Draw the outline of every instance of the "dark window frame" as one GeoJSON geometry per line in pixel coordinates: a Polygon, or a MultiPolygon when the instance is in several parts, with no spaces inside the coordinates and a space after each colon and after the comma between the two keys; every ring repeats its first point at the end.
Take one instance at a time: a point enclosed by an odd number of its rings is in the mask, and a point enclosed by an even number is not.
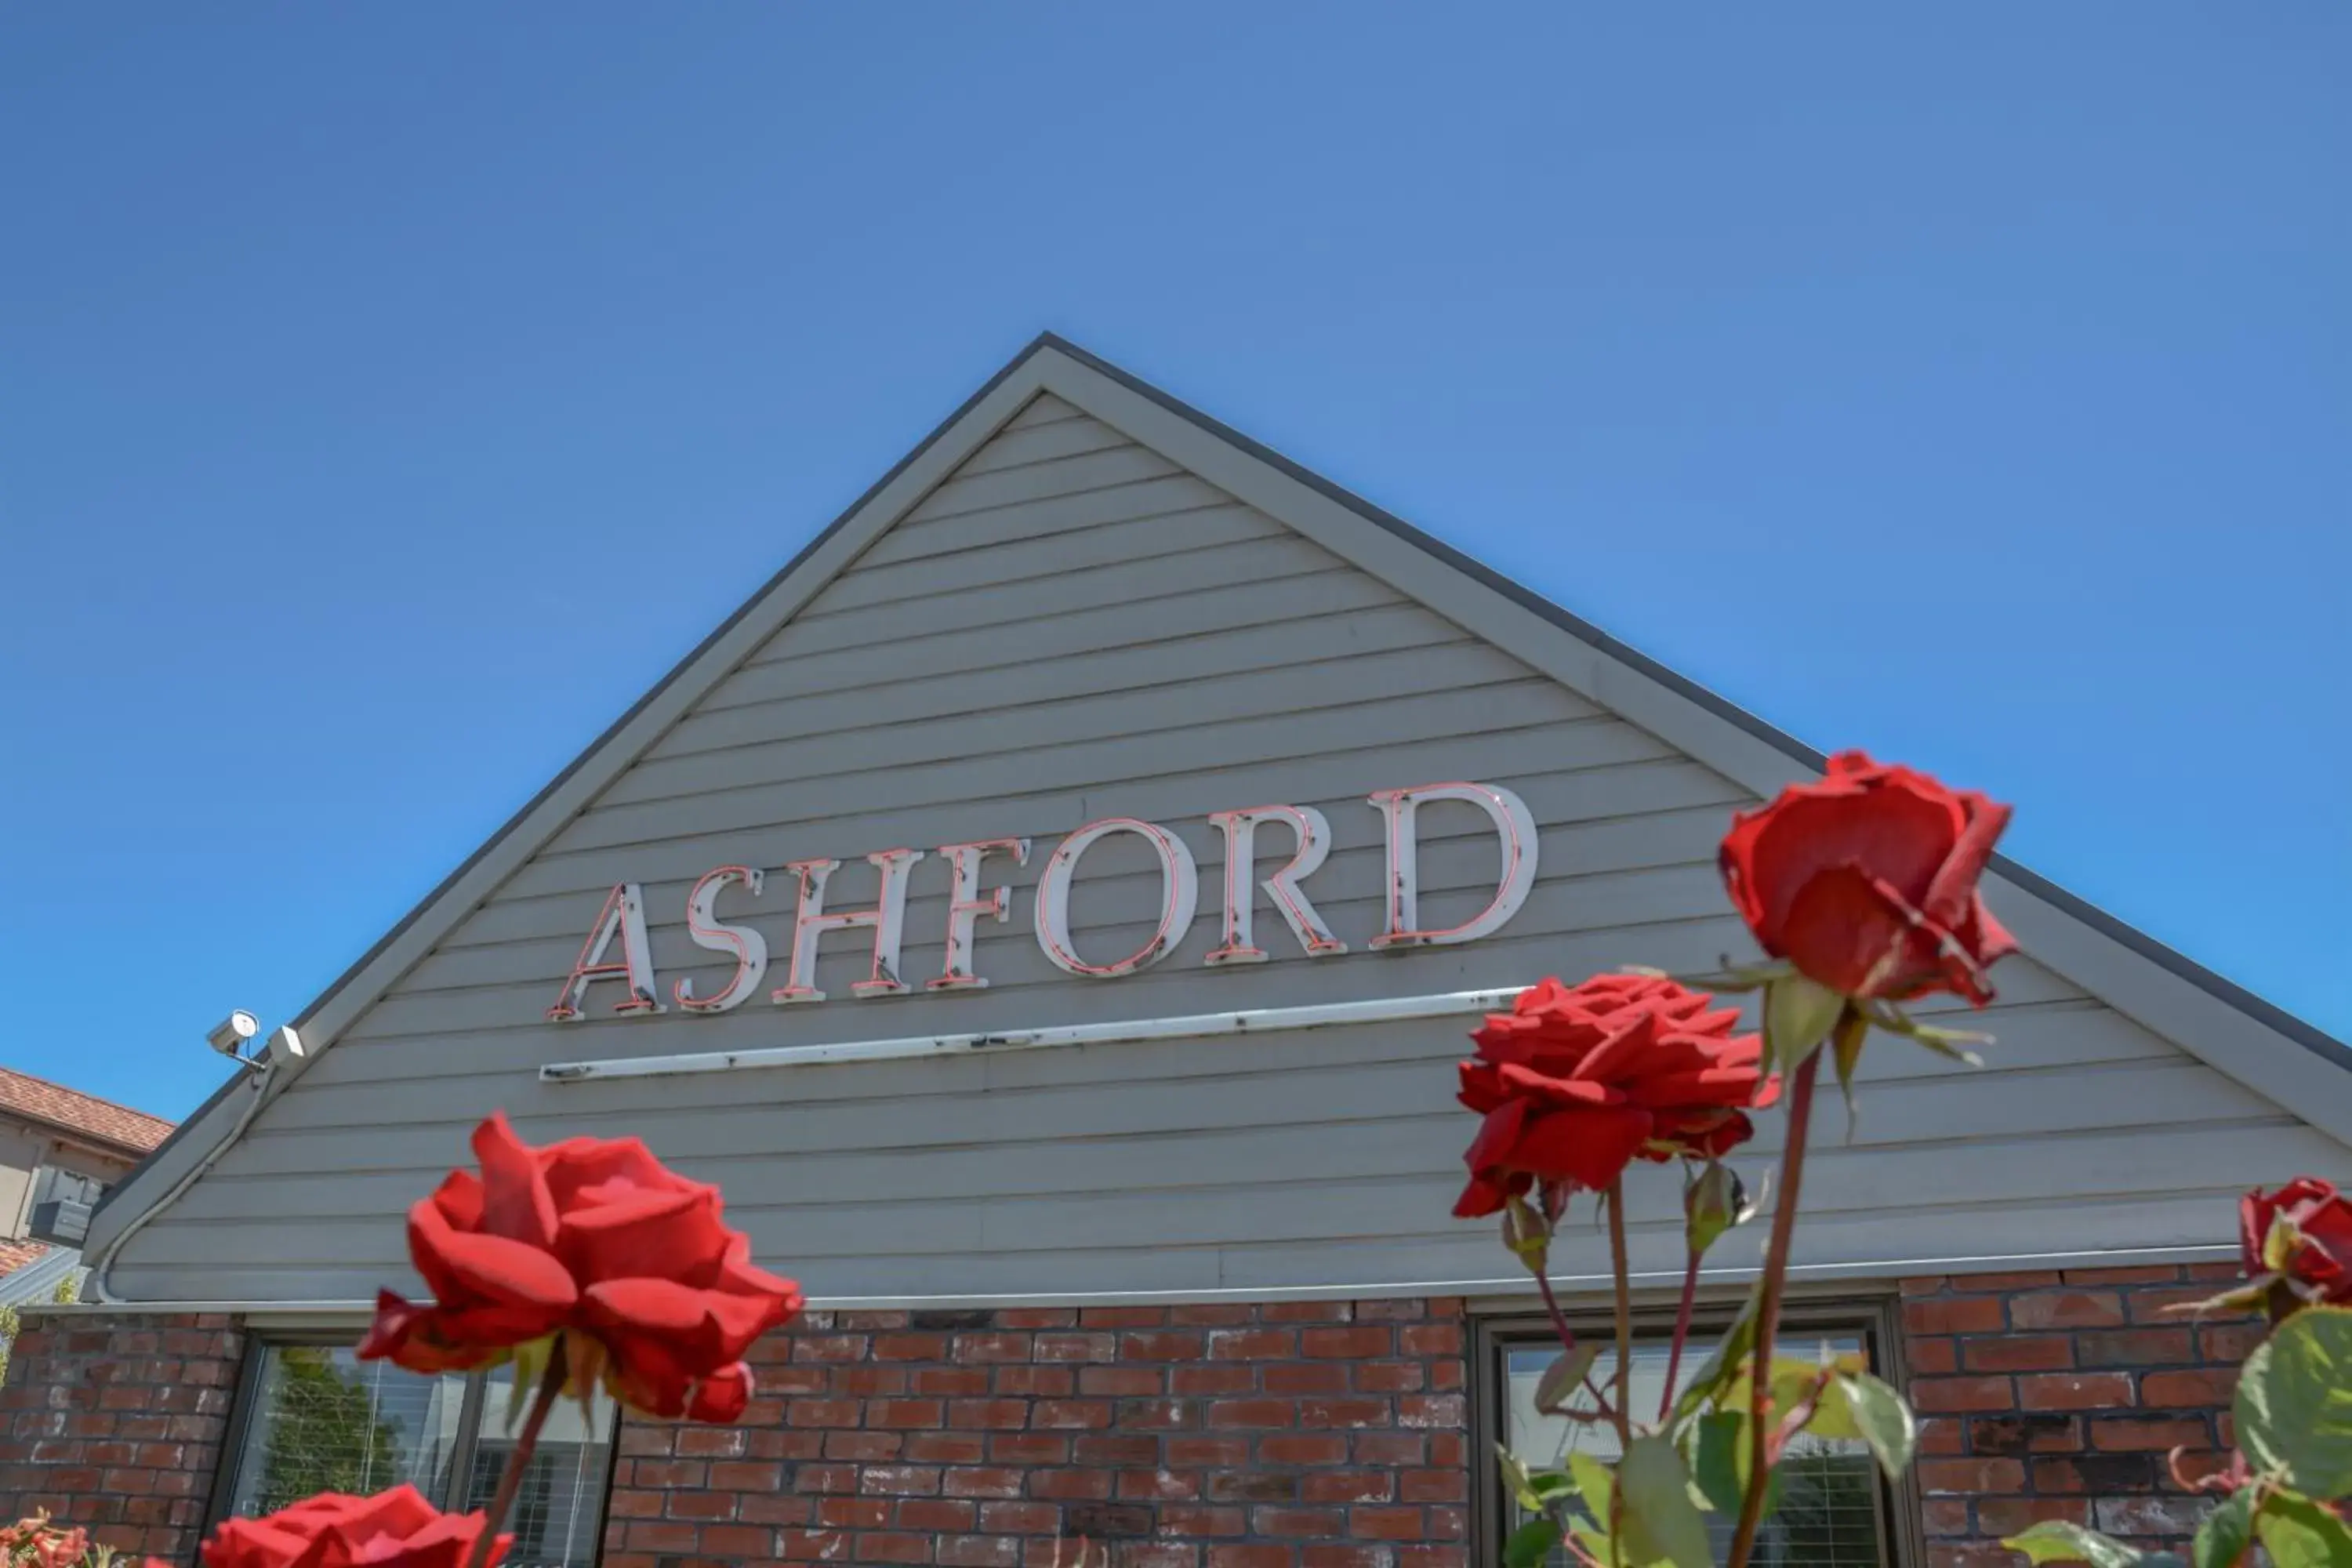
{"type": "MultiPolygon", "coordinates": [[[[259,1397],[268,1353],[277,1349],[315,1347],[350,1349],[357,1342],[354,1334],[325,1331],[248,1331],[202,1529],[205,1538],[231,1514],[238,1471],[259,1397]]],[[[486,1370],[467,1374],[457,1439],[452,1447],[448,1483],[443,1496],[431,1499],[436,1508],[448,1509],[471,1473],[491,1373],[486,1370]]],[[[599,1497],[592,1563],[602,1563],[611,1497],[617,1471],[625,1415],[616,1403],[599,1497]]]]}
{"type": "MultiPolygon", "coordinates": [[[[1506,1351],[1533,1343],[1557,1342],[1557,1334],[1545,1313],[1515,1306],[1473,1313],[1470,1374],[1471,1561],[1474,1568],[1491,1568],[1498,1563],[1510,1510],[1494,1453],[1506,1439],[1509,1405],[1504,1392],[1506,1351]]],[[[1782,1312],[1783,1333],[1819,1331],[1859,1333],[1875,1375],[1907,1392],[1908,1370],[1904,1359],[1899,1300],[1891,1293],[1792,1289],[1782,1312]]],[[[1887,1568],[1924,1568],[1928,1560],[1916,1465],[1895,1482],[1880,1478],[1878,1501],[1887,1568]]],[[[1744,1293],[1702,1290],[1693,1320],[1691,1355],[1703,1362],[1707,1343],[1731,1323],[1744,1299],[1744,1293]]],[[[1566,1304],[1570,1325],[1580,1338],[1613,1345],[1613,1314],[1606,1303],[1589,1300],[1566,1304]]],[[[1672,1300],[1638,1300],[1632,1319],[1634,1336],[1654,1341],[1671,1335],[1676,1313],[1672,1300]]]]}

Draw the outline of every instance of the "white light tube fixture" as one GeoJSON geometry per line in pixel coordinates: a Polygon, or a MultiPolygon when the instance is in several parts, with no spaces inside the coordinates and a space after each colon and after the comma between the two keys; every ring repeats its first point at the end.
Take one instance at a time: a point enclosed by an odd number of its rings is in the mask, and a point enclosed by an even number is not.
{"type": "Polygon", "coordinates": [[[538,1076],[546,1082],[579,1082],[1003,1051],[1071,1046],[1266,1033],[1507,1010],[1525,986],[1509,987],[1311,1005],[1262,1008],[1017,1030],[873,1039],[812,1045],[551,1063],[541,1067],[538,1076]]]}

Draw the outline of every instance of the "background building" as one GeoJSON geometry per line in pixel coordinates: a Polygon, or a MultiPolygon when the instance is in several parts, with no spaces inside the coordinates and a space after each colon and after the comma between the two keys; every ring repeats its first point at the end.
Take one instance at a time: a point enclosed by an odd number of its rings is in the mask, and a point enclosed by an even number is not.
{"type": "Polygon", "coordinates": [[[79,1225],[107,1190],[169,1136],[173,1123],[15,1069],[0,1068],[0,1305],[22,1300],[47,1300],[59,1282],[78,1269],[79,1225]],[[38,1231],[37,1216],[67,1225],[62,1233],[38,1231]]]}

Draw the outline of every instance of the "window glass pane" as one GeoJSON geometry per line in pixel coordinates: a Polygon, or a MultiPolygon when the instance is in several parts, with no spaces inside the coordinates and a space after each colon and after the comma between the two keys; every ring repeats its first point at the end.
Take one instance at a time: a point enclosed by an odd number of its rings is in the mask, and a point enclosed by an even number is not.
{"type": "MultiPolygon", "coordinates": [[[[1759,1532],[1753,1562],[1795,1568],[1879,1568],[1886,1560],[1879,1511],[1881,1493],[1873,1459],[1860,1441],[1801,1435],[1788,1449],[1781,1467],[1782,1502],[1759,1532]]],[[[1612,1424],[1583,1423],[1535,1410],[1534,1394],[1541,1374],[1559,1353],[1556,1342],[1508,1345],[1504,1351],[1507,1443],[1513,1453],[1532,1466],[1557,1469],[1578,1450],[1612,1462],[1620,1452],[1612,1424]]],[[[1643,1339],[1635,1342],[1631,1371],[1631,1408],[1638,1423],[1653,1422],[1664,1390],[1669,1345],[1643,1339]]],[[[1783,1334],[1779,1355],[1813,1359],[1822,1352],[1860,1354],[1865,1348],[1860,1336],[1851,1332],[1812,1333],[1796,1331],[1783,1334]]],[[[1683,1386],[1706,1362],[1714,1346],[1709,1337],[1694,1333],[1676,1380],[1683,1386]]],[[[1727,1555],[1735,1521],[1714,1512],[1706,1515],[1718,1562],[1727,1555]]],[[[1593,1384],[1612,1393],[1617,1363],[1612,1346],[1602,1351],[1593,1369],[1593,1384]]],[[[1572,1563],[1565,1551],[1554,1554],[1553,1568],[1572,1563]]],[[[1580,1395],[1574,1405],[1593,1409],[1590,1395],[1580,1395]]],[[[1513,1524],[1525,1516],[1512,1504],[1513,1524]]]]}
{"type": "MultiPolygon", "coordinates": [[[[600,1388],[585,1414],[575,1399],[558,1402],[541,1432],[506,1528],[516,1537],[506,1561],[508,1568],[590,1568],[596,1557],[601,1511],[608,1477],[615,1407],[600,1388]]],[[[455,1506],[467,1510],[487,1508],[515,1441],[508,1420],[513,1369],[504,1367],[491,1373],[482,1404],[478,1439],[467,1483],[455,1506]]]]}
{"type": "Polygon", "coordinates": [[[432,1378],[408,1373],[382,1362],[360,1363],[348,1347],[268,1345],[263,1349],[264,1362],[236,1468],[230,1510],[244,1516],[268,1513],[322,1490],[368,1494],[409,1482],[436,1500],[446,1486],[463,1403],[465,1379],[454,1373],[432,1378]]]}

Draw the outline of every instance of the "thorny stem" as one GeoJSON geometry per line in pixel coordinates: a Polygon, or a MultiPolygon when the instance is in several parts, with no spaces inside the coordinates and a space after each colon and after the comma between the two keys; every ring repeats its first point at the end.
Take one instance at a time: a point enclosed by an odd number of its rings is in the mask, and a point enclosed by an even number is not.
{"type": "MultiPolygon", "coordinates": [[[[1622,1179],[1612,1182],[1605,1195],[1609,1219],[1614,1294],[1615,1382],[1615,1421],[1621,1465],[1629,1454],[1633,1440],[1630,1415],[1632,1321],[1628,1245],[1623,1214],[1622,1179]]],[[[1612,1568],[1622,1568],[1622,1534],[1623,1492],[1621,1485],[1612,1487],[1609,1529],[1612,1568]]]]}
{"type": "MultiPolygon", "coordinates": [[[[1573,1354],[1577,1347],[1576,1336],[1559,1304],[1546,1270],[1539,1268],[1531,1270],[1551,1321],[1561,1341],[1564,1353],[1573,1354]]],[[[1582,1385],[1594,1397],[1600,1414],[1606,1417],[1615,1418],[1616,1413],[1610,1401],[1587,1372],[1582,1385]]]]}
{"type": "MultiPolygon", "coordinates": [[[[1737,1528],[1727,1560],[1727,1568],[1747,1568],[1759,1528],[1769,1478],[1767,1458],[1771,1366],[1818,1071],[1826,1046],[1808,1056],[1793,1075],[1780,1194],[1775,1208],[1759,1294],[1750,1382],[1748,1474],[1737,1528]]],[[[1839,1019],[1833,1036],[1851,1027],[1866,1027],[1866,1022],[1850,1010],[1839,1019]]]]}
{"type": "Polygon", "coordinates": [[[1616,1355],[1615,1389],[1615,1422],[1622,1455],[1630,1449],[1632,1439],[1630,1415],[1632,1317],[1628,1249],[1621,1180],[1612,1183],[1606,1194],[1614,1289],[1614,1323],[1616,1355]]]}
{"type": "Polygon", "coordinates": [[[487,1522],[467,1560],[466,1568],[486,1568],[495,1539],[511,1509],[542,1428],[567,1380],[569,1366],[568,1348],[560,1338],[551,1349],[549,1363],[488,1506],[487,1522]]]}
{"type": "Polygon", "coordinates": [[[1658,1415],[1659,1422],[1663,1424],[1672,1412],[1675,1397],[1679,1366],[1689,1334],[1694,1311],[1695,1297],[1703,1255],[1694,1247],[1689,1253],[1680,1296],[1658,1415]]]}

